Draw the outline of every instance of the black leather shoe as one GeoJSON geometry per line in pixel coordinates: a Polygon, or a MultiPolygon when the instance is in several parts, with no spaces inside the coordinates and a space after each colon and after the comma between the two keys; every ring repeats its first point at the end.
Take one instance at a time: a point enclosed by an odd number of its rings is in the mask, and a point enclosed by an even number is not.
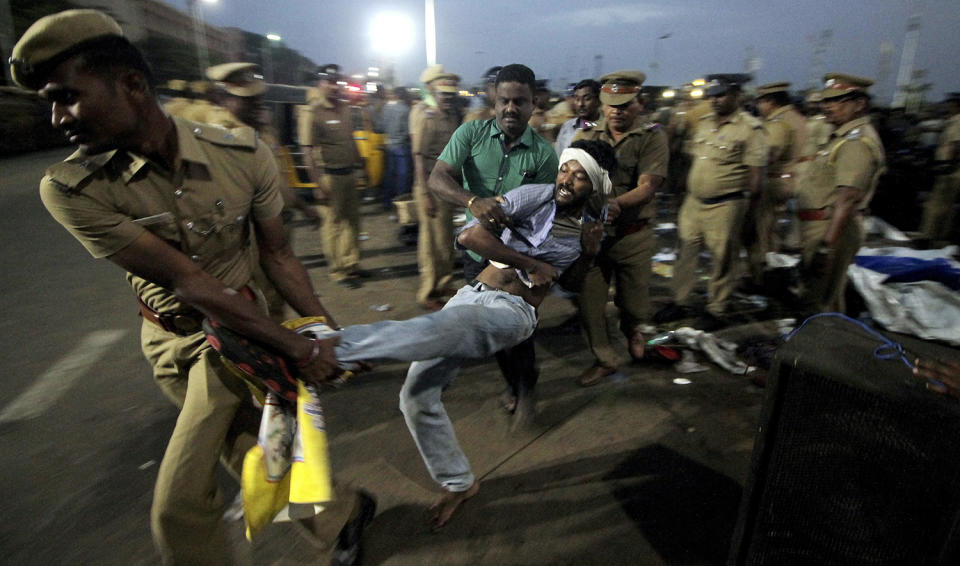
{"type": "Polygon", "coordinates": [[[362,535],[364,530],[373,519],[376,512],[376,502],[370,495],[362,491],[358,491],[357,495],[360,499],[360,510],[358,515],[344,526],[339,535],[331,560],[331,566],[353,566],[359,563],[362,549],[362,535]]]}

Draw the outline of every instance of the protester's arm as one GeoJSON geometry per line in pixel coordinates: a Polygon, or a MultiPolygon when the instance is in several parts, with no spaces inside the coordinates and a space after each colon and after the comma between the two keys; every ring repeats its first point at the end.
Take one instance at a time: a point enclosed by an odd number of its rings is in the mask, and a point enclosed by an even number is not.
{"type": "Polygon", "coordinates": [[[493,233],[479,224],[475,224],[461,231],[457,238],[458,243],[485,258],[489,260],[500,262],[522,270],[526,272],[534,286],[547,285],[552,284],[559,276],[557,270],[551,265],[516,251],[503,244],[501,240],[493,233]]]}

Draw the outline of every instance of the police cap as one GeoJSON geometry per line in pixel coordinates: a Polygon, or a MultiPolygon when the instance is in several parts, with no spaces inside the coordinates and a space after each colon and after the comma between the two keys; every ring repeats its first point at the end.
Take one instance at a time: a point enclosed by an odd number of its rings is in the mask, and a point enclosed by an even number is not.
{"type": "Polygon", "coordinates": [[[614,106],[625,104],[638,96],[640,92],[640,88],[646,77],[644,73],[634,70],[623,70],[610,73],[601,77],[600,101],[604,104],[614,106]]]}
{"type": "Polygon", "coordinates": [[[784,93],[788,92],[789,87],[791,83],[787,82],[777,82],[773,83],[768,83],[757,87],[756,97],[759,99],[765,96],[782,92],[784,93]]]}
{"type": "Polygon", "coordinates": [[[13,80],[22,87],[34,90],[42,88],[46,81],[46,77],[56,66],[87,48],[108,39],[123,38],[123,32],[118,23],[109,16],[97,10],[83,9],[73,9],[46,16],[33,23],[26,31],[14,47],[9,61],[13,80]]]}
{"type": "Polygon", "coordinates": [[[748,74],[738,73],[729,73],[725,74],[715,74],[707,75],[706,79],[707,83],[703,93],[708,97],[717,96],[721,96],[732,90],[741,90],[743,85],[751,80],[752,76],[748,74]]]}
{"type": "Polygon", "coordinates": [[[874,82],[870,79],[848,74],[831,72],[824,75],[824,87],[821,93],[823,100],[825,101],[850,95],[869,96],[867,90],[874,82]]]}
{"type": "Polygon", "coordinates": [[[215,85],[232,95],[240,97],[253,97],[261,94],[267,89],[258,64],[245,62],[234,62],[208,67],[205,72],[206,76],[213,81],[215,85]]]}

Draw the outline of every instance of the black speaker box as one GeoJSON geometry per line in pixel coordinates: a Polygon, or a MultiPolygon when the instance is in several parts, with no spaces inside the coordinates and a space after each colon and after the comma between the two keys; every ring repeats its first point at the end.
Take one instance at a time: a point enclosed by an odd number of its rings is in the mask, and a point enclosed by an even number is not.
{"type": "MultiPolygon", "coordinates": [[[[960,404],[955,399],[929,392],[900,359],[880,360],[875,351],[883,342],[854,323],[835,317],[814,318],[778,350],[768,378],[766,395],[729,560],[729,565],[780,566],[803,565],[872,566],[885,565],[960,565],[960,404]]],[[[890,338],[903,345],[911,362],[915,357],[960,358],[956,349],[888,333],[890,338]]]]}

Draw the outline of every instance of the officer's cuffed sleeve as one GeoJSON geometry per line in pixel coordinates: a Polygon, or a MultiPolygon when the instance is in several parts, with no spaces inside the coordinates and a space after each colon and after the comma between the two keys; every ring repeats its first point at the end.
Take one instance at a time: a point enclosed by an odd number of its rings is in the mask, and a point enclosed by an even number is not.
{"type": "Polygon", "coordinates": [[[876,167],[872,153],[865,143],[858,141],[848,141],[840,144],[836,151],[835,162],[836,177],[835,186],[850,186],[865,192],[871,188],[876,167]]]}
{"type": "Polygon", "coordinates": [[[667,174],[669,162],[669,146],[667,138],[661,128],[653,132],[652,137],[646,149],[640,157],[636,169],[639,174],[645,174],[657,176],[665,178],[667,174]]]}
{"type": "Polygon", "coordinates": [[[262,140],[258,140],[253,161],[254,191],[251,212],[254,218],[264,220],[278,216],[282,211],[284,204],[282,195],[280,191],[281,186],[276,162],[270,149],[262,140]]]}
{"type": "Polygon", "coordinates": [[[104,258],[121,250],[130,244],[144,232],[145,228],[133,222],[133,218],[119,211],[109,204],[80,191],[73,191],[63,188],[49,177],[44,177],[40,186],[41,200],[54,219],[66,228],[87,250],[94,258],[104,258]]]}

